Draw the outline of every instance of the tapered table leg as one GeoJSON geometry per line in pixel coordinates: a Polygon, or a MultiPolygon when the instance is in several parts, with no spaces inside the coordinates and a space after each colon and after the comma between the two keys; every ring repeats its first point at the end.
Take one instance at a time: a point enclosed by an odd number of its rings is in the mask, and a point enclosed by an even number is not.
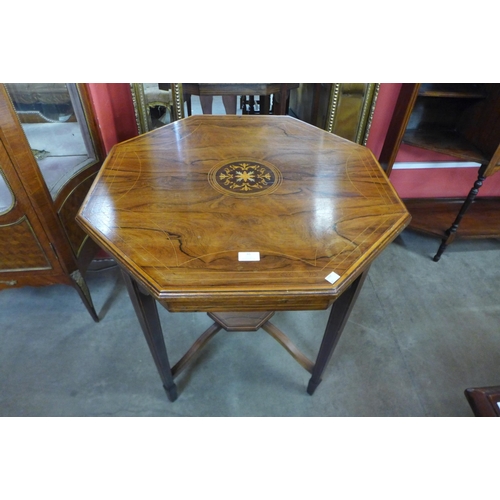
{"type": "Polygon", "coordinates": [[[341,335],[348,318],[368,273],[367,268],[338,299],[333,303],[323,338],[312,373],[312,377],[309,381],[307,389],[308,394],[312,395],[320,383],[322,374],[330,359],[341,335]]]}
{"type": "Polygon", "coordinates": [[[150,295],[141,291],[137,283],[124,271],[122,271],[123,276],[133,305],[150,350],[169,400],[173,402],[178,397],[176,384],[174,382],[166,348],[156,303],[155,299],[150,295]]]}

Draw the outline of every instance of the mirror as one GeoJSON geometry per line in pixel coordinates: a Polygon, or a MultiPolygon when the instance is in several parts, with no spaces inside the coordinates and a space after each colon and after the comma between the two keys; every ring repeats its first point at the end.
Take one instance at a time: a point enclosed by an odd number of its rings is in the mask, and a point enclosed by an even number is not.
{"type": "Polygon", "coordinates": [[[24,132],[53,199],[55,200],[59,191],[66,183],[70,179],[80,171],[96,161],[96,153],[87,124],[77,85],[73,83],[12,83],[4,84],[21,123],[24,132]]]}
{"type": "Polygon", "coordinates": [[[291,97],[290,107],[298,118],[325,130],[357,143],[366,145],[370,129],[380,85],[373,83],[303,83],[291,97]]]}
{"type": "Polygon", "coordinates": [[[228,103],[231,97],[236,100],[236,114],[287,114],[357,143],[366,145],[380,84],[368,83],[327,83],[273,84],[187,83],[159,83],[157,84],[131,84],[139,132],[143,133],[176,120],[195,114],[201,114],[208,109],[214,114],[225,114],[227,109],[234,108],[234,103],[228,103]],[[209,99],[211,110],[207,106],[203,101],[209,99]]]}
{"type": "Polygon", "coordinates": [[[140,134],[144,133],[167,124],[174,120],[173,115],[174,111],[173,106],[172,90],[169,83],[164,88],[160,88],[158,83],[131,83],[131,89],[132,97],[134,104],[137,126],[140,134]]]}

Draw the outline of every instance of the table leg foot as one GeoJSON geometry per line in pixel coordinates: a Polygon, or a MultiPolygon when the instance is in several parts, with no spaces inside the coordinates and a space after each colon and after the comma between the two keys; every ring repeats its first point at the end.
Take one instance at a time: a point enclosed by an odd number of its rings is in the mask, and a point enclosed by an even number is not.
{"type": "Polygon", "coordinates": [[[313,381],[312,377],[309,381],[307,389],[307,393],[312,396],[319,385],[321,381],[321,379],[318,381],[313,381]]]}
{"type": "Polygon", "coordinates": [[[168,387],[164,385],[164,389],[170,402],[175,402],[178,397],[177,387],[176,384],[174,384],[168,387]]]}

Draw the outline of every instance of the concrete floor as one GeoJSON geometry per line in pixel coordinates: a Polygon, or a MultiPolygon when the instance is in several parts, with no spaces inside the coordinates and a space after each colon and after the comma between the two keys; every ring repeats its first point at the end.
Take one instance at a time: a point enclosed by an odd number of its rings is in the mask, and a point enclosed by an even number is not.
{"type": "MultiPolygon", "coordinates": [[[[312,398],[306,392],[309,374],[292,359],[280,345],[263,331],[244,333],[220,332],[178,378],[179,399],[173,403],[168,402],[117,267],[88,273],[88,281],[100,322],[94,324],[73,288],[63,286],[5,290],[0,295],[0,416],[416,416],[473,416],[463,393],[466,387],[500,385],[500,290],[499,241],[457,241],[449,248],[438,264],[430,260],[438,245],[437,240],[406,230],[374,263],[321,384],[312,398]]],[[[309,357],[314,359],[327,319],[327,311],[277,313],[272,321],[290,336],[309,357]]],[[[184,314],[159,309],[171,361],[175,362],[212,321],[204,313],[184,314]]]]}

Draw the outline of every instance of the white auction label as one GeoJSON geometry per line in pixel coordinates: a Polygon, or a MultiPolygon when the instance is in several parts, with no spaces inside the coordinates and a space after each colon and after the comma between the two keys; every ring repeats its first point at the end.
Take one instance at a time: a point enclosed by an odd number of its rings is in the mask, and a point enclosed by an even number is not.
{"type": "Polygon", "coordinates": [[[340,277],[339,275],[334,272],[331,272],[325,279],[332,284],[336,282],[340,277]]]}
{"type": "Polygon", "coordinates": [[[241,261],[260,261],[260,252],[238,252],[238,260],[241,261]]]}

